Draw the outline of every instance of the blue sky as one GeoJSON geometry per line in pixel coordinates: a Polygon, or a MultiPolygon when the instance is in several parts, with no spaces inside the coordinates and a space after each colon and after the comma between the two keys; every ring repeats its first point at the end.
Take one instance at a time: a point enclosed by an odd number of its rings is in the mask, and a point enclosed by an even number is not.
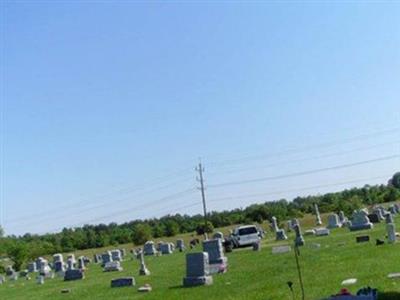
{"type": "Polygon", "coordinates": [[[2,111],[1,134],[2,153],[0,222],[8,234],[41,233],[86,223],[119,222],[174,213],[201,213],[200,195],[196,188],[194,167],[201,156],[206,169],[208,207],[211,211],[240,207],[253,203],[338,190],[367,183],[384,183],[400,166],[400,145],[400,33],[400,4],[392,2],[371,3],[217,2],[86,2],[64,1],[59,3],[5,1],[2,5],[2,111]],[[321,170],[312,174],[217,187],[212,185],[292,174],[310,170],[321,170]],[[326,170],[321,169],[357,163],[366,162],[355,166],[326,170]]]}

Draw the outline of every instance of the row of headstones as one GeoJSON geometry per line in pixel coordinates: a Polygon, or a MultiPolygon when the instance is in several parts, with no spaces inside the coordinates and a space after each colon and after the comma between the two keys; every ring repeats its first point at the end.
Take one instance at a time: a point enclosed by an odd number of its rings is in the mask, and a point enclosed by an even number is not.
{"type": "MultiPolygon", "coordinates": [[[[373,228],[373,225],[370,221],[368,217],[368,210],[364,209],[353,211],[352,220],[353,221],[349,221],[343,218],[348,225],[351,231],[367,229],[373,228]]],[[[392,212],[383,212],[381,211],[385,208],[380,207],[376,208],[380,210],[386,221],[387,225],[387,231],[388,239],[389,243],[396,243],[396,235],[395,226],[393,218],[392,212]]],[[[304,245],[304,240],[303,236],[301,232],[300,225],[297,219],[290,220],[289,227],[290,228],[294,229],[296,235],[295,240],[295,245],[300,246],[304,245]]],[[[317,229],[307,230],[304,234],[311,234],[319,236],[327,235],[331,234],[328,228],[315,228],[317,229]]],[[[332,226],[338,222],[339,216],[334,214],[332,217],[327,219],[330,224],[332,229],[336,227],[332,226]],[[331,222],[329,222],[329,219],[331,219],[331,222]]],[[[395,213],[400,213],[400,210],[396,210],[400,207],[395,205],[396,209],[392,211],[395,213]]],[[[277,240],[281,238],[279,234],[280,230],[276,230],[277,236],[276,235],[277,240]]],[[[274,223],[273,219],[272,226],[274,223]]]]}
{"type": "MultiPolygon", "coordinates": [[[[175,250],[176,249],[180,252],[186,251],[186,247],[183,239],[178,239],[175,244],[174,244],[170,242],[163,242],[161,241],[156,244],[152,241],[148,241],[144,244],[143,249],[144,255],[165,255],[172,254],[175,250]]],[[[194,240],[192,244],[192,242],[190,243],[191,249],[196,243],[194,240]]]]}
{"type": "MultiPolygon", "coordinates": [[[[344,214],[342,210],[339,214],[330,214],[328,217],[328,228],[336,228],[346,226],[353,230],[370,229],[373,227],[372,223],[378,223],[382,220],[386,220],[387,223],[392,223],[392,215],[399,214],[400,212],[400,204],[396,203],[391,205],[387,211],[383,206],[375,206],[371,214],[368,213],[368,210],[364,209],[354,211],[352,217],[352,221],[349,221],[344,214]]],[[[317,204],[314,204],[314,212],[316,216],[316,225],[322,225],[322,223],[319,211],[317,204]]]]}
{"type": "MultiPolygon", "coordinates": [[[[305,235],[313,235],[322,236],[331,234],[329,228],[336,228],[344,226],[348,226],[352,231],[373,228],[373,224],[370,222],[371,214],[369,215],[367,209],[362,209],[353,212],[352,221],[347,219],[342,211],[338,214],[332,214],[328,216],[328,224],[327,228],[317,228],[305,231],[305,235]]],[[[392,215],[395,214],[400,213],[400,204],[393,204],[387,211],[381,206],[375,208],[372,216],[379,216],[380,219],[385,219],[387,224],[387,230],[389,242],[393,244],[396,240],[396,233],[392,215]]],[[[299,222],[296,218],[288,221],[288,231],[295,230],[296,234],[296,245],[304,245],[304,239],[301,233],[299,222]]],[[[287,238],[285,230],[279,228],[276,217],[271,217],[271,227],[276,235],[276,240],[286,240],[287,238]]],[[[316,216],[316,225],[322,225],[322,223],[317,205],[314,203],[314,208],[316,216]]]]}
{"type": "MultiPolygon", "coordinates": [[[[186,276],[183,280],[184,286],[188,286],[207,285],[212,283],[212,274],[219,273],[223,273],[227,271],[228,260],[224,253],[221,237],[209,240],[203,241],[203,252],[199,253],[188,253],[186,256],[186,276]]],[[[137,257],[140,259],[140,264],[139,275],[150,275],[150,271],[146,267],[144,259],[145,252],[145,248],[136,252],[137,257]]],[[[135,281],[133,277],[127,278],[120,278],[112,280],[111,285],[112,287],[127,286],[135,285],[135,281]]],[[[120,262],[118,261],[113,261],[106,264],[104,271],[121,271],[120,262]]],[[[153,242],[149,241],[147,244],[153,246],[152,253],[154,256],[157,250],[156,250],[153,242]]]]}
{"type": "MultiPolygon", "coordinates": [[[[76,263],[79,270],[84,270],[86,265],[91,261],[87,258],[83,256],[78,258],[77,263],[73,254],[68,255],[67,264],[64,263],[62,254],[53,254],[53,262],[51,265],[47,260],[42,257],[37,258],[34,262],[30,262],[28,265],[28,269],[16,272],[11,265],[6,268],[6,274],[10,280],[18,280],[18,277],[23,277],[28,280],[31,279],[29,275],[31,273],[38,273],[37,279],[37,283],[42,284],[46,278],[54,278],[55,275],[62,277],[66,280],[68,280],[68,272],[75,269],[76,263]]],[[[1,281],[5,281],[5,276],[1,281]]]]}
{"type": "Polygon", "coordinates": [[[117,261],[121,263],[126,255],[126,250],[124,249],[114,249],[105,252],[101,254],[95,254],[93,258],[95,263],[101,263],[102,267],[103,266],[109,262],[117,261]]]}
{"type": "MultiPolygon", "coordinates": [[[[211,240],[207,240],[203,241],[203,252],[197,253],[190,253],[186,254],[186,276],[183,280],[183,286],[189,286],[208,285],[213,283],[212,274],[226,272],[227,268],[227,259],[224,254],[221,235],[217,234],[218,237],[211,240]]],[[[161,251],[156,249],[154,242],[149,241],[145,244],[149,245],[142,249],[136,250],[135,255],[141,260],[141,266],[139,271],[139,275],[149,275],[150,273],[146,267],[144,261],[145,250],[147,250],[148,255],[156,255],[157,251],[161,251]]],[[[135,281],[134,277],[125,277],[111,280],[111,287],[131,286],[135,285],[135,281]]],[[[139,288],[139,291],[150,291],[152,287],[146,287],[139,288]]],[[[176,244],[183,244],[182,240],[176,244]]]]}

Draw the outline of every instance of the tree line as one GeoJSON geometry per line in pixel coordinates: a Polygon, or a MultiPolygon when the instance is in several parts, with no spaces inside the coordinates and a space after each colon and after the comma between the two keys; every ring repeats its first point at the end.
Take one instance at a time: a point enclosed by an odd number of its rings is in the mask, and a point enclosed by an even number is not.
{"type": "Polygon", "coordinates": [[[204,229],[204,217],[200,214],[191,216],[178,214],[143,220],[135,220],[121,224],[116,223],[92,225],[74,228],[64,228],[61,232],[39,235],[27,233],[21,236],[5,236],[0,226],[0,256],[7,256],[12,260],[16,269],[23,267],[27,261],[44,255],[48,255],[60,252],[71,252],[75,250],[80,250],[129,243],[136,245],[141,245],[148,240],[174,236],[181,233],[194,233],[201,234],[205,231],[212,232],[214,227],[222,227],[236,224],[253,223],[261,223],[265,221],[270,221],[273,215],[279,220],[285,220],[290,218],[299,217],[312,212],[314,203],[318,204],[321,213],[344,211],[346,215],[351,215],[352,211],[363,206],[396,201],[400,200],[400,171],[389,180],[388,185],[366,185],[360,188],[347,189],[343,191],[303,197],[297,197],[291,201],[283,199],[251,205],[245,208],[240,208],[218,212],[214,211],[208,214],[208,224],[204,229]]]}

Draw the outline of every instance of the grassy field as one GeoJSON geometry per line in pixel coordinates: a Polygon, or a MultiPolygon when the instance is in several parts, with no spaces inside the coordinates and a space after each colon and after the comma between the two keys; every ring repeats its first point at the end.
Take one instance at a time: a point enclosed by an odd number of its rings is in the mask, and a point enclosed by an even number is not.
{"type": "MultiPolygon", "coordinates": [[[[293,281],[296,299],[301,299],[294,256],[294,252],[272,255],[271,248],[279,244],[292,244],[293,233],[289,233],[289,242],[275,242],[271,233],[263,241],[261,252],[253,252],[250,248],[238,250],[227,254],[229,261],[229,271],[225,274],[214,275],[214,284],[206,287],[182,288],[182,279],[185,274],[185,253],[176,253],[159,257],[145,257],[147,265],[152,274],[146,277],[138,276],[139,261],[129,258],[122,263],[124,272],[103,273],[99,265],[91,264],[86,272],[86,278],[81,281],[65,282],[60,278],[46,280],[45,285],[37,285],[34,278],[30,281],[22,279],[15,282],[8,281],[0,287],[0,299],[81,299],[89,299],[208,299],[293,299],[287,285],[287,281],[293,281]],[[135,288],[110,288],[111,279],[123,276],[134,276],[137,284],[135,288]],[[153,292],[145,294],[139,293],[136,288],[146,283],[152,284],[153,292]],[[67,288],[72,289],[69,294],[61,294],[61,290],[67,288]]],[[[349,278],[357,278],[358,282],[349,288],[353,293],[361,287],[368,286],[377,288],[382,294],[380,299],[400,299],[400,279],[388,279],[387,274],[400,271],[400,244],[375,246],[375,238],[385,238],[385,224],[380,223],[373,230],[352,232],[345,228],[332,230],[330,236],[324,237],[305,236],[306,245],[301,248],[300,263],[302,268],[306,299],[320,299],[340,291],[342,280],[349,278]],[[355,243],[355,236],[369,234],[372,242],[359,244],[355,243]],[[321,244],[320,248],[315,248],[315,243],[321,244]]],[[[310,216],[302,220],[303,230],[311,227],[314,219],[310,216]]],[[[94,250],[88,250],[80,253],[89,254],[94,250]]],[[[400,216],[395,219],[400,225],[400,216]]],[[[201,251],[200,247],[191,251],[201,251]]],[[[97,249],[97,253],[102,251],[97,249]]]]}

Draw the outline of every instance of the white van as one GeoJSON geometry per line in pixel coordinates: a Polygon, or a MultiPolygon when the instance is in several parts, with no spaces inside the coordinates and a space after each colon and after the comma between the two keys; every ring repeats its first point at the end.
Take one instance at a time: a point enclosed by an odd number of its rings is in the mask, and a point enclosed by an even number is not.
{"type": "Polygon", "coordinates": [[[244,226],[240,226],[234,229],[231,236],[235,247],[241,247],[250,246],[254,244],[259,242],[261,238],[257,226],[253,225],[248,225],[244,226]]]}

